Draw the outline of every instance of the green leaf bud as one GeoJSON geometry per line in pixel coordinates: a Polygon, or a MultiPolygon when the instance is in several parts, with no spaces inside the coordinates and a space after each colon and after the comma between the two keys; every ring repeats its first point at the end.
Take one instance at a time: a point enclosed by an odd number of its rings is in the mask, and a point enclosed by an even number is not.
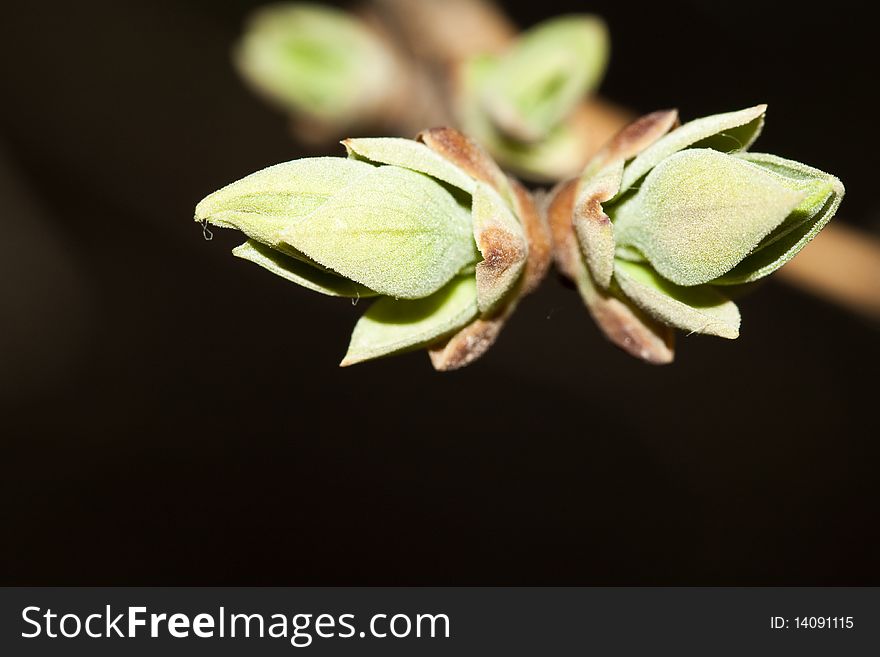
{"type": "Polygon", "coordinates": [[[250,175],[206,197],[196,208],[195,220],[242,231],[250,240],[233,250],[233,254],[302,287],[328,296],[379,296],[356,327],[344,365],[423,347],[428,348],[437,370],[455,369],[473,361],[490,346],[522,295],[534,289],[545,274],[549,260],[549,236],[529,193],[504,175],[494,162],[475,144],[456,131],[440,127],[422,133],[417,141],[394,139],[346,139],[349,158],[308,158],[270,167],[250,175]]]}
{"type": "Polygon", "coordinates": [[[834,216],[845,190],[837,178],[808,166],[772,155],[745,152],[762,130],[766,106],[760,105],[744,110],[706,117],[675,128],[674,111],[656,112],[628,126],[588,164],[581,178],[556,189],[549,205],[556,260],[563,272],[575,281],[588,308],[610,340],[649,362],[666,362],[654,336],[660,335],[646,320],[637,322],[620,307],[636,308],[652,321],[689,332],[737,338],[741,316],[726,291],[736,292],[787,263],[834,216]]]}

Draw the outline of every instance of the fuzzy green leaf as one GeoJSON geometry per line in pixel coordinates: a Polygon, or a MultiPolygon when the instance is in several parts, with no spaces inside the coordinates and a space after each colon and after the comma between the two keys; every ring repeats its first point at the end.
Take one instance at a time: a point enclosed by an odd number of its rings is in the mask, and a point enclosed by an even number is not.
{"type": "Polygon", "coordinates": [[[235,256],[251,262],[289,281],[316,292],[330,296],[359,298],[376,296],[375,292],[359,284],[327,271],[320,269],[250,239],[232,251],[235,256]]]}
{"type": "Polygon", "coordinates": [[[640,179],[666,158],[686,148],[709,148],[727,153],[745,150],[757,139],[763,126],[766,104],[742,110],[709,116],[694,120],[679,127],[658,140],[633,159],[625,170],[620,190],[621,195],[627,191],[640,179]]]}
{"type": "Polygon", "coordinates": [[[341,158],[321,157],[301,159],[268,167],[236,181],[209,195],[198,204],[195,211],[195,221],[204,221],[216,226],[237,229],[252,239],[275,248],[283,248],[281,234],[284,229],[320,207],[331,196],[373,171],[375,167],[363,162],[341,158]]]}
{"type": "Polygon", "coordinates": [[[374,302],[355,326],[347,353],[341,364],[346,366],[376,358],[415,349],[429,345],[465,326],[478,316],[476,284],[474,278],[465,276],[454,279],[441,290],[426,298],[412,301],[397,300],[385,297],[374,302]]]}
{"type": "Polygon", "coordinates": [[[497,192],[485,183],[478,183],[473,196],[473,226],[475,241],[484,259],[476,265],[476,278],[479,307],[482,313],[487,313],[501,302],[513,288],[522,273],[528,254],[528,249],[524,229],[510,209],[497,192]]]}
{"type": "Polygon", "coordinates": [[[608,38],[606,26],[598,17],[572,15],[549,20],[525,32],[507,53],[503,55],[487,80],[482,95],[483,106],[501,130],[519,140],[528,142],[542,139],[563,119],[571,113],[577,103],[598,84],[604,72],[608,55],[608,38]]]}
{"type": "Polygon", "coordinates": [[[736,305],[711,286],[684,287],[675,285],[659,276],[649,266],[618,260],[615,267],[615,278],[623,293],[642,310],[662,323],[687,331],[734,339],[739,336],[740,314],[736,305]]]}
{"type": "Polygon", "coordinates": [[[235,62],[242,75],[260,92],[291,111],[304,113],[325,121],[347,120],[376,105],[379,100],[394,84],[395,64],[391,53],[375,34],[345,11],[315,4],[296,3],[274,5],[260,9],[253,15],[235,52],[235,62]]]}
{"type": "Polygon", "coordinates": [[[393,165],[413,170],[431,176],[472,194],[476,184],[475,180],[440,155],[423,144],[414,140],[398,138],[355,138],[342,141],[350,155],[373,163],[393,165]]]}
{"type": "Polygon", "coordinates": [[[303,221],[295,222],[283,231],[282,240],[318,263],[381,294],[408,299],[425,297],[439,289],[476,257],[470,215],[443,186],[425,175],[398,167],[382,166],[371,171],[334,195],[303,221]]]}
{"type": "Polygon", "coordinates": [[[648,175],[635,196],[615,209],[615,229],[619,243],[632,245],[642,252],[661,275],[679,285],[697,285],[709,282],[728,272],[741,261],[804,200],[806,193],[781,182],[779,176],[747,161],[709,149],[688,149],[667,158],[648,175]]]}
{"type": "Polygon", "coordinates": [[[755,281],[774,272],[794,257],[831,219],[837,211],[845,192],[844,186],[836,177],[809,166],[769,154],[745,153],[736,156],[779,174],[792,188],[805,190],[806,197],[781,226],[763,240],[757,249],[726,275],[717,280],[715,284],[734,285],[755,281]]]}

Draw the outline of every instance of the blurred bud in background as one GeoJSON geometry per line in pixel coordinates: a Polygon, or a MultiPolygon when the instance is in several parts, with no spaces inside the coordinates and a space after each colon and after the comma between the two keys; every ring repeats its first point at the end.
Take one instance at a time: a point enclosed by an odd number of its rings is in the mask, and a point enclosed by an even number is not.
{"type": "Polygon", "coordinates": [[[243,35],[234,49],[234,61],[239,72],[253,89],[292,117],[294,135],[302,142],[316,144],[333,141],[353,129],[379,129],[396,133],[407,126],[416,125],[410,117],[417,112],[427,93],[415,70],[399,53],[378,24],[367,17],[324,5],[307,3],[282,3],[260,8],[249,17],[243,35]]]}
{"type": "Polygon", "coordinates": [[[459,64],[454,85],[456,114],[463,129],[481,142],[503,166],[528,179],[550,181],[574,175],[582,169],[605,135],[596,133],[583,102],[597,87],[604,73],[608,58],[609,40],[606,26],[599,17],[584,15],[554,18],[526,31],[499,54],[477,55],[459,64]]]}

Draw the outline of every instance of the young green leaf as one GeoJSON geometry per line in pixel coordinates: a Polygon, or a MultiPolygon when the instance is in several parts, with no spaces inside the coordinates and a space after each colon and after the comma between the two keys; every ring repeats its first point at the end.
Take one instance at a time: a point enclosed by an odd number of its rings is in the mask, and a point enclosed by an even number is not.
{"type": "Polygon", "coordinates": [[[744,258],[804,200],[806,194],[780,182],[778,176],[752,163],[709,149],[687,149],[667,158],[650,172],[633,198],[617,207],[614,214],[616,235],[620,243],[633,245],[644,254],[661,275],[679,285],[697,285],[709,282],[728,272],[744,258]]]}
{"type": "Polygon", "coordinates": [[[281,234],[284,229],[320,207],[331,196],[373,171],[375,167],[360,161],[329,157],[300,159],[268,167],[236,181],[209,195],[198,204],[195,211],[195,220],[221,227],[238,229],[251,239],[276,248],[283,248],[281,234]]]}
{"type": "Polygon", "coordinates": [[[410,139],[394,138],[355,138],[342,141],[350,155],[367,161],[379,164],[393,165],[419,172],[450,184],[470,194],[474,191],[476,181],[457,167],[422,143],[410,139]]]}
{"type": "Polygon", "coordinates": [[[734,339],[739,336],[740,316],[737,306],[711,286],[684,287],[675,285],[659,276],[649,266],[618,260],[615,266],[615,278],[623,293],[640,308],[654,318],[668,325],[687,331],[734,339]]]}
{"type": "Polygon", "coordinates": [[[376,296],[375,292],[359,284],[326,271],[319,269],[293,257],[284,254],[253,240],[249,240],[232,251],[235,256],[251,262],[289,281],[316,292],[330,296],[359,298],[376,296]]]}
{"type": "Polygon", "coordinates": [[[347,366],[368,360],[427,346],[456,331],[475,319],[478,314],[476,284],[474,278],[468,276],[456,278],[439,291],[428,297],[412,301],[397,300],[386,297],[381,298],[374,302],[355,326],[347,353],[340,365],[347,366]]]}
{"type": "Polygon", "coordinates": [[[625,170],[619,194],[625,193],[640,179],[666,158],[686,148],[709,148],[727,153],[745,150],[757,139],[763,126],[766,105],[759,105],[743,110],[704,117],[689,122],[675,129],[656,141],[634,158],[625,170]]]}
{"type": "Polygon", "coordinates": [[[288,226],[282,233],[282,240],[318,263],[381,294],[408,299],[425,297],[439,289],[476,256],[470,215],[445,188],[425,175],[398,167],[384,166],[372,170],[331,197],[305,219],[288,226]]]}

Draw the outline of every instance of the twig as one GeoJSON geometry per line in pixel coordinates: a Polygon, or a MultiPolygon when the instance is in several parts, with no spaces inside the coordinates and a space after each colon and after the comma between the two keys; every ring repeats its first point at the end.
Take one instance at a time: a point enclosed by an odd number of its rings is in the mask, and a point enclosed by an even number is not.
{"type": "Polygon", "coordinates": [[[784,281],[793,286],[873,319],[880,320],[880,240],[865,231],[846,224],[837,219],[823,229],[819,235],[792,260],[777,272],[784,281]]]}

